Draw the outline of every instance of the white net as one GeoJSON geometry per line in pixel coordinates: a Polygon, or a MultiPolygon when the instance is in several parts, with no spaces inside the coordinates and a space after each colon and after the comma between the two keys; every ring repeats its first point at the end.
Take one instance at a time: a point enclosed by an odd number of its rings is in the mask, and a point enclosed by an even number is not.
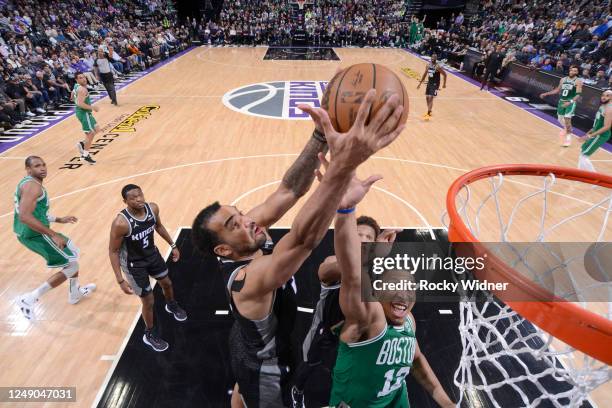
{"type": "MultiPolygon", "coordinates": [[[[612,223],[608,222],[612,208],[612,190],[583,183],[564,180],[560,184],[553,173],[543,177],[525,176],[506,176],[500,173],[495,176],[464,186],[455,199],[455,204],[464,224],[473,235],[482,242],[502,242],[494,250],[496,255],[522,275],[555,295],[607,318],[612,318],[611,294],[610,273],[612,246],[612,223]],[[561,249],[554,241],[591,241],[578,247],[573,254],[561,249]],[[538,251],[520,242],[541,242],[538,251]],[[589,301],[598,290],[600,302],[589,301]],[[589,256],[595,261],[586,263],[589,256]]],[[[610,366],[571,347],[528,321],[491,294],[484,300],[460,303],[460,333],[463,349],[459,366],[453,380],[460,390],[461,400],[467,402],[467,406],[479,406],[480,395],[484,393],[495,407],[582,407],[592,391],[601,386],[611,388],[606,391],[608,403],[612,389],[612,371],[610,366]]]]}

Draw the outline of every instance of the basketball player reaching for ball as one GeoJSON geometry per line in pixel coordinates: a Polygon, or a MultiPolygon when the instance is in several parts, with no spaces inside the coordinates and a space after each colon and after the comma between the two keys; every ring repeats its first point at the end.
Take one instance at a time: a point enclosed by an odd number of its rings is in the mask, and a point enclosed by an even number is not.
{"type": "Polygon", "coordinates": [[[426,121],[431,120],[433,105],[433,101],[440,87],[440,75],[443,75],[443,83],[442,87],[446,88],[447,75],[443,68],[437,63],[437,54],[433,53],[431,57],[431,61],[427,65],[426,69],[417,88],[418,90],[426,78],[428,79],[426,90],[426,98],[428,110],[426,114],[422,117],[426,121]]]}
{"type": "MultiPolygon", "coordinates": [[[[334,369],[330,407],[371,408],[409,408],[405,377],[411,370],[415,378],[438,404],[444,408],[456,407],[454,403],[450,400],[424,356],[420,351],[415,334],[415,320],[410,312],[414,302],[414,294],[407,291],[395,291],[389,297],[393,301],[365,302],[362,298],[362,272],[360,240],[357,229],[354,211],[341,211],[336,215],[334,245],[342,281],[339,298],[340,306],[345,318],[344,322],[336,329],[340,336],[337,359],[334,369]]],[[[383,274],[384,282],[409,279],[411,274],[400,271],[389,271],[383,274]]]]}
{"type": "Polygon", "coordinates": [[[75,77],[76,82],[72,92],[72,99],[76,106],[75,111],[75,115],[81,124],[82,129],[85,134],[85,140],[77,142],[77,147],[80,153],[81,159],[92,165],[97,162],[91,156],[89,151],[95,134],[99,131],[99,127],[96,122],[91,111],[96,111],[100,110],[97,106],[93,106],[87,88],[87,80],[84,74],[78,72],[75,77]]]}
{"type": "MultiPolygon", "coordinates": [[[[318,270],[318,277],[321,283],[320,299],[317,303],[310,328],[303,343],[303,355],[304,361],[299,365],[295,375],[295,384],[292,388],[292,398],[293,408],[302,408],[306,400],[312,406],[329,406],[329,398],[331,391],[332,379],[331,375],[336,360],[338,343],[338,336],[333,333],[333,328],[344,319],[339,303],[339,296],[341,280],[341,273],[335,256],[330,256],[321,264],[318,270]],[[316,378],[316,383],[319,387],[309,395],[304,394],[305,386],[310,378],[316,378]]],[[[356,220],[358,236],[361,242],[382,242],[393,243],[399,230],[391,229],[382,232],[376,220],[367,216],[361,216],[356,220]]]]}
{"type": "Polygon", "coordinates": [[[167,342],[158,336],[154,329],[154,298],[149,279],[150,275],[160,284],[166,301],[165,310],[172,315],[178,321],[185,321],[187,317],[186,312],[182,309],[174,298],[173,286],[168,274],[168,270],[165,262],[154,243],[154,235],[156,231],[172,248],[172,261],[177,262],[181,256],[179,251],[160,219],[158,205],[152,202],[147,203],[140,187],[133,184],[125,185],[121,192],[124,202],[127,206],[116,217],[111,227],[109,247],[109,257],[118,285],[124,293],[138,295],[142,303],[142,316],[146,327],[143,342],[158,352],[165,351],[169,346],[167,342]]]}
{"type": "Polygon", "coordinates": [[[569,71],[569,76],[561,79],[559,85],[551,91],[540,94],[540,99],[549,95],[560,94],[557,110],[558,119],[563,128],[559,134],[562,147],[568,147],[571,145],[572,135],[572,117],[574,116],[577,102],[582,92],[583,81],[578,78],[579,67],[575,65],[571,65],[569,71]]]}
{"type": "Polygon", "coordinates": [[[395,140],[404,128],[400,121],[403,108],[397,95],[392,95],[366,124],[376,91],[370,90],[366,95],[353,125],[347,133],[341,134],[335,131],[325,110],[303,105],[299,108],[310,114],[318,129],[324,129],[325,138],[313,137],[283,178],[281,185],[264,203],[245,214],[233,206],[210,205],[201,211],[194,220],[192,230],[194,245],[205,254],[215,255],[223,260],[222,267],[232,314],[236,318],[229,336],[232,370],[238,382],[231,399],[233,408],[244,404],[250,408],[264,407],[282,407],[290,404],[289,372],[293,370],[290,354],[290,341],[296,310],[293,290],[288,284],[301,265],[318,245],[326,233],[343,196],[347,190],[353,194],[376,180],[370,179],[364,182],[354,180],[355,169],[372,155],[395,140]],[[281,217],[310,188],[318,163],[317,154],[325,149],[325,139],[331,153],[331,161],[326,175],[295,217],[290,230],[273,249],[265,246],[267,237],[265,229],[281,217]]]}
{"type": "Polygon", "coordinates": [[[596,171],[589,157],[604,144],[609,141],[611,137],[612,117],[612,90],[607,90],[602,93],[600,99],[601,105],[598,110],[591,130],[587,134],[581,148],[581,152],[579,157],[578,168],[594,172],[596,171]]]}
{"type": "Polygon", "coordinates": [[[47,192],[43,185],[43,181],[47,175],[46,163],[39,156],[30,156],[24,161],[27,174],[19,183],[14,194],[14,220],[13,229],[20,243],[46,260],[48,268],[61,268],[61,272],[54,273],[44,284],[34,290],[18,297],[17,303],[24,316],[30,320],[34,318],[34,306],[41,296],[53,288],[57,287],[67,279],[69,280],[69,290],[68,303],[73,304],[78,303],[82,297],[89,296],[96,288],[96,284],[89,284],[83,287],[79,286],[78,278],[79,266],[78,262],[79,252],[75,245],[69,238],[50,229],[50,222],[63,223],[77,223],[77,218],[73,216],[57,217],[49,213],[50,206],[47,192]]]}

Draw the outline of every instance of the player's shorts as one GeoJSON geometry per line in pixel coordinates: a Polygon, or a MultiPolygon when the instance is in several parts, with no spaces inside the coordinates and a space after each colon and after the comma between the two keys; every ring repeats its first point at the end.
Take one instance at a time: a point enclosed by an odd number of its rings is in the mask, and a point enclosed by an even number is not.
{"type": "Polygon", "coordinates": [[[91,111],[83,111],[77,110],[75,114],[82,126],[82,130],[86,133],[92,132],[95,128],[97,123],[91,111]]]}
{"type": "Polygon", "coordinates": [[[612,132],[608,131],[588,140],[583,143],[581,149],[582,154],[586,156],[590,156],[605,143],[610,140],[612,132]]]}
{"type": "Polygon", "coordinates": [[[559,101],[557,109],[557,115],[560,117],[570,118],[574,116],[575,111],[576,107],[576,102],[572,102],[567,106],[565,107],[561,105],[566,102],[568,101],[560,100],[559,101]]]}
{"type": "Polygon", "coordinates": [[[32,237],[24,237],[18,236],[18,241],[30,250],[42,256],[46,260],[48,268],[62,268],[67,266],[71,262],[77,261],[79,256],[79,250],[69,238],[61,234],[60,235],[67,240],[67,245],[61,250],[52,240],[48,235],[39,235],[32,237]]]}
{"type": "Polygon", "coordinates": [[[231,367],[244,403],[249,408],[283,408],[291,405],[289,367],[279,364],[278,358],[261,360],[251,355],[248,351],[240,330],[235,323],[230,332],[229,341],[231,367]]]}
{"type": "Polygon", "coordinates": [[[426,93],[425,91],[426,96],[433,96],[433,97],[437,96],[437,92],[439,88],[439,84],[433,83],[428,83],[426,89],[426,93]]]}
{"type": "Polygon", "coordinates": [[[165,278],[168,274],[168,269],[164,260],[157,249],[155,254],[149,257],[139,260],[128,260],[123,254],[120,258],[120,263],[126,279],[130,285],[135,294],[141,297],[147,296],[152,290],[149,278],[150,276],[157,280],[165,278]]]}

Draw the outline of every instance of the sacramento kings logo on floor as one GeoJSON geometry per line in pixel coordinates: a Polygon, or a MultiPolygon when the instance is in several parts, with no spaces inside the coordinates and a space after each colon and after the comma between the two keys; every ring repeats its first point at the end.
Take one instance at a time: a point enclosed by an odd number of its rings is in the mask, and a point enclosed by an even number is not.
{"type": "Polygon", "coordinates": [[[320,101],[328,81],[277,81],[253,84],[234,89],[226,93],[222,98],[224,105],[233,110],[244,114],[268,118],[291,120],[304,120],[309,119],[308,115],[297,108],[298,104],[308,104],[320,108],[320,101]]]}

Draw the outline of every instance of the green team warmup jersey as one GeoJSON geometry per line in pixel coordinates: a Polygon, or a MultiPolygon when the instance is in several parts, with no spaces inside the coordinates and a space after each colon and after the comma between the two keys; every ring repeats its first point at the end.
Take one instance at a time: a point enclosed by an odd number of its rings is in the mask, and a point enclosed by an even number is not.
{"type": "MultiPolygon", "coordinates": [[[[77,93],[80,86],[79,84],[75,84],[72,93],[72,99],[76,106],[76,113],[82,113],[91,112],[90,110],[86,110],[82,108],[77,105],[77,93]]],[[[84,100],[85,104],[91,105],[91,101],[90,97],[88,93],[84,100]]]]}
{"type": "MultiPolygon", "coordinates": [[[[38,182],[28,175],[19,182],[14,195],[14,217],[13,230],[18,237],[29,238],[41,235],[41,234],[31,229],[19,220],[19,205],[21,197],[21,187],[27,182],[33,181],[37,183],[38,182]]],[[[42,190],[42,194],[37,200],[36,206],[33,213],[34,217],[47,227],[49,227],[49,223],[47,216],[49,209],[49,199],[45,188],[41,186],[42,190]]]]}
{"type": "Polygon", "coordinates": [[[570,79],[569,77],[565,77],[562,81],[561,86],[560,99],[566,101],[572,99],[576,96],[576,82],[578,78],[570,79]]]}
{"type": "Polygon", "coordinates": [[[369,340],[357,343],[349,344],[339,341],[338,354],[333,373],[333,384],[330,402],[330,406],[339,406],[342,402],[353,408],[409,408],[405,379],[412,365],[417,343],[411,319],[407,318],[404,326],[398,328],[387,325],[386,329],[378,336],[369,340]]]}

